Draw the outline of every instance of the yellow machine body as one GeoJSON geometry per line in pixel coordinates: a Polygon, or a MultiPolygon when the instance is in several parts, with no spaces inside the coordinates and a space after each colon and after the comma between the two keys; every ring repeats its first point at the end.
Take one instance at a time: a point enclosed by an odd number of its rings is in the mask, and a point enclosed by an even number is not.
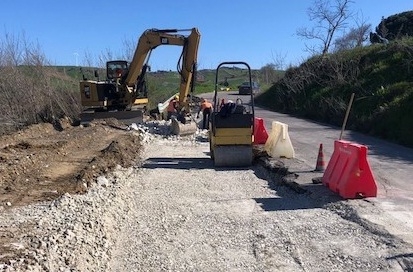
{"type": "MultiPolygon", "coordinates": [[[[214,98],[214,110],[211,115],[209,128],[210,156],[214,161],[214,165],[220,167],[243,167],[252,165],[253,156],[254,108],[253,96],[251,94],[251,102],[247,105],[240,103],[229,103],[227,108],[223,111],[219,104],[220,100],[217,96],[218,91],[216,86],[214,98]]],[[[250,81],[251,81],[251,71],[249,65],[244,62],[224,62],[219,65],[216,71],[216,84],[218,81],[219,68],[226,65],[244,65],[248,68],[250,81]]]]}
{"type": "MultiPolygon", "coordinates": [[[[178,62],[178,71],[181,78],[179,96],[179,105],[178,110],[182,116],[190,114],[188,96],[193,87],[194,76],[196,68],[197,56],[200,39],[200,34],[197,28],[189,29],[166,29],[162,30],[156,29],[149,29],[144,32],[139,39],[137,47],[130,63],[124,60],[107,61],[106,74],[106,80],[104,81],[83,79],[80,83],[80,91],[81,103],[84,109],[81,115],[81,122],[88,122],[93,119],[113,117],[119,119],[126,119],[137,122],[141,122],[149,102],[145,76],[146,72],[149,68],[148,63],[152,50],[161,45],[168,45],[183,46],[182,53],[178,62]],[[178,33],[190,31],[190,35],[183,35],[178,33]]],[[[183,124],[190,123],[190,118],[181,117],[180,120],[183,124]]],[[[196,132],[196,126],[190,126],[195,128],[193,132],[196,132]]],[[[189,129],[183,129],[184,132],[189,129]]]]}

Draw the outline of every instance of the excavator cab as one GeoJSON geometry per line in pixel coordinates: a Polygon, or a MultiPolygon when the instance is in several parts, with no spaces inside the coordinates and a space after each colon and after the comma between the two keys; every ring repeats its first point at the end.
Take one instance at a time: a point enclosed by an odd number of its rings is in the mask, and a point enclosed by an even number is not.
{"type": "Polygon", "coordinates": [[[128,72],[128,62],[123,60],[120,60],[116,61],[109,61],[108,60],[106,69],[107,73],[107,79],[110,80],[121,78],[127,74],[128,72]]]}
{"type": "Polygon", "coordinates": [[[220,68],[227,66],[244,66],[247,68],[250,85],[252,87],[251,71],[250,66],[245,62],[224,62],[219,64],[216,70],[215,87],[214,100],[213,98],[214,106],[213,113],[211,114],[209,130],[210,151],[210,155],[214,162],[214,165],[218,167],[243,167],[252,165],[253,157],[253,151],[254,111],[254,97],[253,92],[250,92],[251,96],[251,100],[248,104],[244,104],[240,98],[236,102],[228,101],[224,105],[218,97],[218,81],[220,68]]]}

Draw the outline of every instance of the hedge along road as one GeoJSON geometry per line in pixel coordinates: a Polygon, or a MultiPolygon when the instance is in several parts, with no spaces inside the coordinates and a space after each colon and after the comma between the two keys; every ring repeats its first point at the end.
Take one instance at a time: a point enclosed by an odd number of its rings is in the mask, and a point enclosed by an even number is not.
{"type": "MultiPolygon", "coordinates": [[[[368,146],[368,152],[367,159],[374,175],[378,190],[377,197],[360,200],[350,200],[354,206],[363,205],[366,200],[385,212],[383,214],[360,212],[360,216],[372,222],[382,226],[390,233],[408,242],[413,244],[413,188],[410,177],[413,173],[413,149],[405,147],[376,138],[352,131],[345,130],[341,139],[368,146]]],[[[268,134],[271,130],[272,121],[278,121],[288,125],[289,133],[295,152],[295,160],[283,160],[290,171],[299,174],[296,182],[314,194],[332,194],[327,188],[319,189],[323,185],[313,186],[312,178],[321,177],[322,173],[312,173],[316,166],[319,146],[322,144],[326,166],[334,150],[334,141],[340,139],[341,127],[336,127],[275,112],[255,106],[255,117],[263,118],[268,134]]],[[[242,99],[243,103],[250,103],[250,95],[238,95],[238,91],[218,92],[219,99],[231,100],[242,99]]],[[[212,101],[214,94],[208,93],[200,95],[212,101]]]]}

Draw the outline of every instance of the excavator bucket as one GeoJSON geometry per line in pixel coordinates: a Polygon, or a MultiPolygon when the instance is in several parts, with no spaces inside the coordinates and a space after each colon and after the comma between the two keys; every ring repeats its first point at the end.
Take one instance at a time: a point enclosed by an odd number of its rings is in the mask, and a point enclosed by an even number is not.
{"type": "Polygon", "coordinates": [[[173,134],[175,135],[179,135],[181,136],[193,134],[197,131],[197,125],[195,121],[189,121],[184,124],[176,119],[177,118],[171,118],[171,129],[173,134]]]}

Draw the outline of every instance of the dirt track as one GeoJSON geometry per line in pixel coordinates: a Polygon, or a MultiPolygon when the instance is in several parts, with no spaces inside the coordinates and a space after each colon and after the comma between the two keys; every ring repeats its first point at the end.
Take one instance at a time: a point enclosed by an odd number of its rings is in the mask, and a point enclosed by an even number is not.
{"type": "MultiPolygon", "coordinates": [[[[84,193],[94,180],[98,176],[112,171],[118,164],[124,167],[128,167],[134,163],[134,159],[138,157],[141,147],[138,138],[131,135],[124,130],[125,126],[115,120],[96,122],[87,127],[77,126],[71,126],[68,120],[62,119],[58,125],[46,124],[34,125],[20,132],[1,137],[0,144],[0,212],[18,207],[40,202],[53,200],[67,193],[72,194],[84,193]]],[[[9,239],[13,237],[13,231],[0,228],[0,252],[10,250],[7,246],[9,239]]],[[[0,253],[0,263],[2,258],[0,253]]]]}

